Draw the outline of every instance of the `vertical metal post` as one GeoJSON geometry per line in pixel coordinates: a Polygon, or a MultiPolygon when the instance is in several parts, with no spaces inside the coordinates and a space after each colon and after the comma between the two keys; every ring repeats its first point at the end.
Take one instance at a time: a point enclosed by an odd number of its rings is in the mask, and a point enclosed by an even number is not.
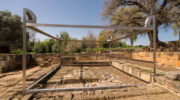
{"type": "Polygon", "coordinates": [[[27,94],[26,93],[26,12],[24,8],[23,11],[23,55],[22,60],[23,62],[22,66],[23,64],[23,70],[22,77],[23,85],[23,89],[22,92],[23,90],[23,95],[27,94]]]}
{"type": "MultiPolygon", "coordinates": [[[[156,24],[153,31],[153,56],[154,70],[154,76],[153,77],[155,83],[156,70],[156,24]]],[[[154,21],[155,19],[156,18],[153,19],[154,21]]],[[[155,25],[155,20],[154,22],[155,25]]]]}
{"type": "Polygon", "coordinates": [[[60,65],[61,63],[61,40],[60,42],[60,65]]]}
{"type": "Polygon", "coordinates": [[[109,56],[110,64],[111,66],[111,41],[110,43],[110,51],[109,56]]]}

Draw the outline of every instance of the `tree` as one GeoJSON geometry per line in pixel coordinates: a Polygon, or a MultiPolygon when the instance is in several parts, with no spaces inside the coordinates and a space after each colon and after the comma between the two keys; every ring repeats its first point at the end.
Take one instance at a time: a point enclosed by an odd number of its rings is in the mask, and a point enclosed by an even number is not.
{"type": "MultiPolygon", "coordinates": [[[[86,42],[82,42],[82,44],[81,51],[85,51],[87,47],[86,44],[86,42]]],[[[87,40],[86,37],[83,37],[82,40],[85,41],[87,40]]]]}
{"type": "Polygon", "coordinates": [[[172,28],[174,31],[174,36],[177,36],[179,33],[179,41],[180,39],[180,25],[174,24],[172,27],[172,28]]]}
{"type": "Polygon", "coordinates": [[[46,53],[46,48],[45,44],[39,41],[34,44],[33,52],[38,53],[46,53]]]}
{"type": "MultiPolygon", "coordinates": [[[[23,30],[22,26],[21,17],[15,14],[16,15],[12,15],[12,13],[8,11],[0,11],[0,48],[1,48],[0,52],[5,53],[10,53],[10,51],[17,49],[21,49],[22,47],[23,34],[23,30]]],[[[26,33],[27,39],[26,38],[28,44],[29,37],[29,34],[28,32],[26,33]]]]}
{"type": "MultiPolygon", "coordinates": [[[[124,6],[136,7],[137,9],[133,12],[134,14],[138,12],[144,13],[143,14],[143,16],[141,17],[132,16],[129,22],[126,23],[132,23],[137,25],[138,26],[144,26],[144,24],[143,25],[136,23],[140,21],[144,23],[145,19],[149,16],[154,15],[155,15],[156,19],[155,21],[156,23],[156,41],[157,45],[165,46],[165,44],[163,42],[159,41],[158,36],[158,28],[164,28],[166,29],[170,27],[171,25],[171,24],[179,22],[180,11],[179,6],[180,8],[180,0],[143,0],[105,0],[103,4],[102,20],[106,22],[107,21],[111,19],[112,15],[115,15],[115,13],[119,7],[126,7],[124,6]]],[[[152,31],[147,33],[149,37],[150,43],[149,47],[152,47],[153,45],[153,33],[152,31]]],[[[126,16],[124,17],[128,17],[130,16],[126,16]]]]}
{"type": "Polygon", "coordinates": [[[28,45],[26,46],[28,47],[27,52],[32,52],[34,47],[34,42],[33,41],[29,41],[28,45]]]}
{"type": "Polygon", "coordinates": [[[45,39],[45,40],[41,42],[44,44],[46,51],[46,53],[52,53],[52,47],[54,43],[55,40],[53,39],[45,39]]]}
{"type": "MultiPolygon", "coordinates": [[[[76,43],[72,42],[68,42],[68,45],[67,43],[65,51],[71,53],[79,53],[81,50],[82,45],[81,42],[74,42],[76,43]]],[[[74,39],[70,39],[73,40],[78,40],[76,38],[72,38],[74,39]]]]}
{"type": "MultiPolygon", "coordinates": [[[[113,40],[117,39],[118,37],[119,39],[119,34],[116,34],[112,31],[114,30],[103,30],[99,33],[99,37],[102,36],[106,39],[109,37],[112,37],[113,40]]],[[[119,45],[119,41],[115,41],[111,42],[111,47],[118,47],[119,45]]],[[[106,45],[109,49],[109,43],[105,44],[105,47],[106,45]]]]}
{"type": "MultiPolygon", "coordinates": [[[[68,33],[64,31],[61,31],[60,34],[62,34],[64,36],[64,40],[70,40],[71,39],[68,33]]],[[[68,43],[67,41],[62,41],[62,45],[61,43],[62,47],[61,48],[63,54],[65,51],[65,49],[68,43]]]]}
{"type": "MultiPolygon", "coordinates": [[[[102,48],[100,47],[107,48],[109,47],[109,43],[105,42],[96,42],[97,49],[98,48],[102,48]]],[[[97,41],[106,41],[106,38],[105,37],[101,35],[101,36],[98,37],[97,41]]]]}
{"type": "MultiPolygon", "coordinates": [[[[60,51],[59,52],[60,47],[59,49],[60,43],[59,45],[60,42],[57,40],[56,39],[52,47],[52,51],[56,53],[59,53],[60,51]]],[[[63,41],[61,44],[61,49],[61,53],[65,53],[66,51],[65,52],[66,45],[69,43],[67,41],[63,41]]],[[[70,40],[70,37],[68,33],[64,31],[61,31],[60,34],[62,34],[64,36],[64,40],[70,40]]],[[[56,35],[57,38],[59,38],[59,35],[56,35]]]]}
{"type": "MultiPolygon", "coordinates": [[[[88,29],[87,32],[88,30],[87,34],[86,39],[88,41],[96,41],[97,37],[97,36],[92,29],[88,29]]],[[[95,48],[96,46],[95,42],[86,42],[86,45],[89,49],[90,47],[92,52],[92,48],[95,48]]]]}
{"type": "MultiPolygon", "coordinates": [[[[129,23],[129,21],[133,20],[130,18],[135,17],[141,17],[144,15],[140,12],[138,12],[134,13],[135,10],[136,12],[137,7],[133,7],[127,6],[125,7],[119,7],[119,9],[117,10],[115,15],[112,15],[112,19],[111,24],[117,26],[137,26],[136,24],[142,25],[140,24],[142,24],[141,20],[140,22],[133,23],[129,23]]],[[[113,32],[119,34],[121,37],[130,35],[139,32],[136,30],[132,30],[134,29],[130,30],[119,30],[117,29],[113,32]]],[[[131,47],[133,47],[133,43],[137,40],[137,36],[132,36],[134,37],[129,37],[131,43],[131,47]]],[[[140,35],[142,35],[141,33],[140,35]]]]}

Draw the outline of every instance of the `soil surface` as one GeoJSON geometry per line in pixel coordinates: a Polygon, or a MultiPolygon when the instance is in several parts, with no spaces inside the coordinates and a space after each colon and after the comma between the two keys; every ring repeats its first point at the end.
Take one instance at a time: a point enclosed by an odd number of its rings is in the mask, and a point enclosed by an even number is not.
{"type": "MultiPolygon", "coordinates": [[[[92,99],[99,100],[180,100],[176,95],[170,93],[166,90],[158,86],[152,84],[148,84],[144,86],[129,87],[116,89],[99,90],[89,91],[82,91],[62,92],[44,93],[30,94],[23,96],[22,93],[22,71],[18,70],[15,70],[17,71],[0,74],[0,100],[22,100],[20,99],[27,100],[88,100],[92,99]],[[26,98],[28,99],[23,99],[26,98]]],[[[146,83],[134,77],[128,75],[110,66],[101,66],[97,67],[91,66],[63,66],[43,81],[39,83],[35,86],[32,88],[36,89],[45,88],[51,89],[60,88],[85,87],[108,86],[120,85],[141,84],[146,84],[146,83]]],[[[33,66],[30,68],[26,70],[27,77],[26,86],[30,85],[46,74],[57,66],[59,64],[55,64],[48,67],[41,68],[37,66],[33,66]]]]}

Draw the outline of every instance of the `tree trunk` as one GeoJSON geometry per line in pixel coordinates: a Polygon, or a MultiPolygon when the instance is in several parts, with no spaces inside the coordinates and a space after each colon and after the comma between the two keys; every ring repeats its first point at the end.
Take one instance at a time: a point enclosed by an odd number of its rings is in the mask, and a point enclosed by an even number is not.
{"type": "MultiPolygon", "coordinates": [[[[158,33],[158,29],[156,27],[156,45],[159,46],[166,46],[165,43],[164,43],[160,41],[159,42],[158,33]]],[[[150,42],[149,48],[150,46],[152,49],[153,45],[153,31],[149,32],[148,31],[148,35],[150,42]]]]}
{"type": "Polygon", "coordinates": [[[132,37],[130,37],[131,45],[132,48],[133,46],[133,41],[132,37]]]}

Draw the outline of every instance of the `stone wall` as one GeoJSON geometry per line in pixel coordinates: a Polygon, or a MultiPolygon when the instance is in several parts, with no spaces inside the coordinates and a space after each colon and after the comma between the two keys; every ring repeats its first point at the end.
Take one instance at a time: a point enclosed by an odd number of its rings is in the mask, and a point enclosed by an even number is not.
{"type": "MultiPolygon", "coordinates": [[[[0,53],[0,73],[14,70],[18,69],[22,69],[22,54],[6,54],[0,53]]],[[[166,65],[176,67],[180,67],[180,53],[176,52],[156,52],[156,59],[157,63],[165,64],[166,65]]],[[[77,56],[79,55],[65,56],[67,55],[62,56],[62,62],[66,63],[71,62],[71,63],[75,61],[90,60],[109,60],[109,54],[107,53],[103,53],[99,54],[81,55],[77,56]],[[66,58],[68,57],[72,57],[72,59],[70,58],[66,58]]],[[[153,61],[153,52],[145,52],[127,51],[119,51],[115,52],[112,52],[112,55],[129,58],[136,59],[140,60],[153,61]]],[[[27,66],[33,64],[40,64],[46,61],[50,58],[53,58],[52,62],[58,63],[59,61],[59,54],[47,54],[41,53],[39,54],[27,54],[27,66]]],[[[113,60],[114,60],[118,59],[115,57],[110,58],[113,60]]]]}
{"type": "Polygon", "coordinates": [[[109,60],[109,55],[107,54],[91,54],[89,55],[75,56],[77,61],[82,60],[109,60]]]}
{"type": "MultiPolygon", "coordinates": [[[[176,52],[156,52],[156,62],[159,63],[170,66],[175,67],[180,67],[180,53],[176,52]]],[[[112,55],[116,55],[120,57],[124,57],[129,58],[136,59],[140,60],[153,61],[153,52],[144,52],[128,51],[118,52],[120,51],[116,52],[112,52],[112,55]]]]}
{"type": "MultiPolygon", "coordinates": [[[[5,72],[6,72],[18,69],[22,69],[22,54],[0,54],[0,73],[5,72]]],[[[40,54],[27,54],[26,57],[27,58],[26,61],[27,59],[26,63],[28,68],[28,65],[36,64],[40,64],[49,59],[49,58],[53,58],[54,63],[56,61],[57,63],[58,59],[58,55],[54,54],[46,54],[42,53],[40,54]]]]}

